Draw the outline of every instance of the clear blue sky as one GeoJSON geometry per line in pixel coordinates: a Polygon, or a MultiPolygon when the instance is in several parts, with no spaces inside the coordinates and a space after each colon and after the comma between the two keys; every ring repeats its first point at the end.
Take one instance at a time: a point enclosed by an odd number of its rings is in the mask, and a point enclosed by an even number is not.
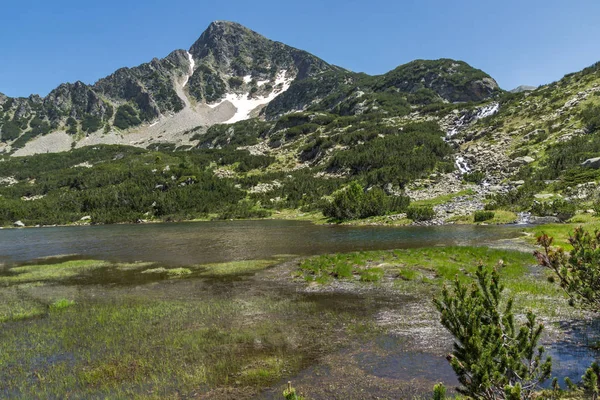
{"type": "Polygon", "coordinates": [[[229,20],[239,22],[268,37],[308,51],[330,62],[355,71],[380,74],[414,59],[454,58],[463,60],[493,76],[503,89],[511,89],[521,84],[537,85],[551,82],[600,60],[600,0],[361,0],[303,0],[299,1],[271,0],[168,0],[104,0],[100,1],[48,0],[5,1],[0,10],[0,91],[11,96],[26,96],[32,93],[45,95],[60,83],[80,80],[89,84],[123,66],[134,66],[179,48],[188,49],[212,20],[229,20]]]}

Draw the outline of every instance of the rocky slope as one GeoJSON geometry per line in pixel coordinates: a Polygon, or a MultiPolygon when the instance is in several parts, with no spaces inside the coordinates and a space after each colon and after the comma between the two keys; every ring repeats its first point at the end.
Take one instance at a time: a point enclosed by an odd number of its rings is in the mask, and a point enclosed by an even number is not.
{"type": "MultiPolygon", "coordinates": [[[[496,222],[511,222],[530,213],[555,219],[572,213],[572,208],[600,208],[600,63],[533,90],[503,92],[489,75],[463,62],[448,59],[414,61],[377,77],[353,72],[331,65],[306,52],[270,40],[236,23],[214,22],[188,50],[176,50],[164,58],[132,68],[124,68],[90,86],[80,82],[61,85],[44,98],[37,96],[13,99],[0,94],[0,151],[7,162],[11,157],[83,148],[79,154],[87,154],[90,145],[119,144],[136,147],[130,158],[138,159],[142,147],[160,153],[145,153],[147,158],[163,159],[171,152],[178,160],[177,173],[163,170],[167,180],[159,179],[145,189],[149,205],[160,201],[161,194],[178,181],[182,191],[202,173],[227,182],[238,192],[231,198],[242,203],[223,211],[217,201],[214,207],[228,217],[284,209],[317,210],[337,192],[357,180],[368,191],[378,187],[388,195],[407,195],[417,205],[431,205],[436,215],[430,223],[464,222],[484,208],[498,212],[496,222]]],[[[0,176],[0,194],[15,196],[15,207],[22,207],[19,199],[47,193],[49,187],[26,183],[43,177],[21,180],[8,173],[0,176]]],[[[144,161],[145,174],[155,175],[157,171],[144,161]]],[[[63,188],[58,180],[54,200],[59,201],[63,188]]],[[[155,209],[142,209],[136,215],[156,214],[155,209]]],[[[104,174],[93,165],[89,174],[104,174]]]]}
{"type": "Polygon", "coordinates": [[[34,95],[27,98],[10,98],[0,95],[0,152],[24,155],[45,152],[65,151],[71,148],[97,144],[123,144],[145,147],[168,143],[185,146],[198,144],[185,135],[191,130],[202,131],[217,123],[233,123],[258,116],[272,121],[290,112],[308,110],[332,112],[341,115],[354,115],[383,110],[391,115],[406,112],[415,106],[441,102],[480,101],[499,95],[500,91],[495,81],[485,73],[458,61],[448,60],[427,61],[421,60],[401,66],[385,75],[373,77],[348,71],[328,63],[306,52],[266,38],[236,23],[219,21],[212,24],[188,50],[176,50],[163,59],[157,59],[133,68],[123,68],[90,86],[81,82],[62,84],[44,98],[34,95]]]}

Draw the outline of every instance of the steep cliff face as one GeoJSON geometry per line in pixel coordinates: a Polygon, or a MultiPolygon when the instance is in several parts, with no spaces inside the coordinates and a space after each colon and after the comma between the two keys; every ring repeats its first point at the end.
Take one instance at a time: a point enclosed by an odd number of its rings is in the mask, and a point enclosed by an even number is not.
{"type": "Polygon", "coordinates": [[[79,81],[73,84],[68,83],[62,84],[51,92],[43,101],[43,109],[46,117],[52,121],[57,121],[64,117],[71,117],[81,120],[87,115],[91,115],[105,120],[112,116],[112,106],[106,101],[100,97],[100,95],[89,86],[79,81]]]}
{"type": "Polygon", "coordinates": [[[222,99],[229,93],[246,93],[257,96],[266,96],[276,89],[278,76],[290,80],[301,80],[328,71],[342,69],[330,65],[324,61],[304,51],[293,48],[282,43],[273,41],[237,23],[219,21],[211,24],[208,28],[192,46],[189,51],[198,65],[190,79],[189,91],[196,100],[211,103],[222,99]]]}
{"type": "Polygon", "coordinates": [[[176,50],[163,59],[154,58],[151,62],[132,68],[121,68],[111,75],[98,81],[92,88],[114,102],[130,102],[136,105],[139,110],[143,120],[151,120],[167,112],[177,112],[183,109],[184,101],[177,95],[174,82],[184,76],[190,68],[190,62],[185,51],[181,50],[176,50]]]}

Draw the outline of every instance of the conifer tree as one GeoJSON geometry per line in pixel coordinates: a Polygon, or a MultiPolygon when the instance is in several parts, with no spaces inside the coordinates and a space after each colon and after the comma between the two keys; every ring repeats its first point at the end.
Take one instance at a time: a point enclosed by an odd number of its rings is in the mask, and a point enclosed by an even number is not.
{"type": "Polygon", "coordinates": [[[510,298],[505,305],[501,298],[503,289],[497,270],[490,271],[480,265],[476,273],[477,279],[470,287],[461,283],[457,278],[454,283],[454,291],[444,287],[440,298],[433,299],[436,307],[441,314],[441,322],[455,338],[454,351],[447,357],[459,380],[461,387],[457,388],[459,393],[478,399],[494,400],[501,399],[511,400],[522,399],[531,399],[535,392],[544,381],[549,378],[551,371],[551,359],[541,360],[545,349],[537,346],[543,328],[541,324],[536,324],[536,316],[528,311],[525,323],[518,327],[512,310],[513,302],[510,298]]]}

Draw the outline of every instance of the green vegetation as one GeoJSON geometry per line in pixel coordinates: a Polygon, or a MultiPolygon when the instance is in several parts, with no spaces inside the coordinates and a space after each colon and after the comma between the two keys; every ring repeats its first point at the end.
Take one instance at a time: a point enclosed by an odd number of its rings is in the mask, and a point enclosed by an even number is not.
{"type": "Polygon", "coordinates": [[[2,124],[1,131],[1,140],[4,142],[10,141],[16,139],[20,134],[22,130],[18,124],[13,121],[6,121],[2,124]]]}
{"type": "MultiPolygon", "coordinates": [[[[553,282],[556,278],[560,286],[569,297],[569,305],[574,306],[586,307],[596,313],[600,312],[600,298],[598,294],[600,277],[600,250],[598,246],[600,239],[598,231],[593,235],[581,228],[577,228],[568,240],[573,249],[568,254],[560,247],[552,248],[553,238],[545,234],[538,237],[538,243],[544,250],[535,252],[539,265],[552,271],[553,275],[549,280],[553,282]]],[[[600,392],[600,366],[595,361],[586,371],[582,378],[582,388],[572,388],[577,391],[581,391],[590,398],[597,399],[600,392]]]]}
{"type": "Polygon", "coordinates": [[[66,133],[73,135],[76,135],[78,131],[78,124],[74,117],[69,117],[66,122],[66,124],[67,128],[66,133]]]}
{"type": "Polygon", "coordinates": [[[350,149],[335,153],[330,162],[328,168],[333,171],[342,170],[349,170],[352,175],[360,177],[370,184],[384,184],[391,183],[403,186],[410,181],[432,171],[437,167],[442,167],[445,157],[451,154],[451,147],[442,139],[443,135],[436,123],[421,123],[407,126],[401,131],[383,138],[376,136],[360,146],[354,146],[350,149]]]}
{"type": "Polygon", "coordinates": [[[11,268],[11,275],[0,275],[0,286],[13,285],[17,283],[56,281],[66,280],[78,276],[87,271],[107,267],[108,263],[102,261],[88,260],[77,260],[75,261],[69,261],[59,264],[37,264],[22,266],[11,268]]]}
{"type": "Polygon", "coordinates": [[[478,184],[482,183],[485,179],[486,177],[485,173],[480,171],[475,171],[477,172],[474,172],[463,174],[462,179],[466,182],[471,183],[478,184]]]}
{"type": "Polygon", "coordinates": [[[222,277],[235,275],[250,274],[257,272],[276,265],[279,261],[267,260],[250,260],[246,261],[239,261],[215,264],[205,264],[201,266],[201,274],[207,276],[222,277]]]}
{"type": "Polygon", "coordinates": [[[527,312],[527,321],[520,327],[516,325],[513,310],[513,300],[509,299],[505,306],[501,306],[503,287],[500,283],[500,277],[496,270],[490,271],[480,265],[476,272],[477,284],[467,288],[457,277],[452,293],[445,285],[440,296],[433,301],[441,315],[441,321],[444,326],[455,338],[454,352],[448,358],[462,386],[457,391],[466,396],[488,400],[505,399],[512,400],[531,399],[542,383],[550,377],[552,361],[549,357],[543,362],[544,347],[537,347],[544,325],[536,325],[536,315],[532,312],[527,312]]]}
{"type": "Polygon", "coordinates": [[[117,128],[122,129],[127,129],[141,124],[141,120],[138,115],[137,111],[129,104],[125,104],[118,107],[115,115],[114,124],[117,128]]]}
{"type": "Polygon", "coordinates": [[[534,260],[531,254],[517,251],[510,251],[480,247],[444,247],[440,248],[407,249],[390,251],[372,251],[318,256],[309,258],[302,262],[298,271],[299,276],[309,282],[326,284],[338,279],[349,281],[366,281],[361,277],[373,270],[378,277],[375,281],[393,280],[394,286],[404,294],[419,296],[437,295],[445,283],[452,281],[457,278],[463,283],[471,282],[469,276],[474,276],[480,264],[494,265],[501,260],[502,267],[498,270],[507,290],[514,299],[515,309],[523,313],[530,309],[535,310],[537,314],[549,318],[572,318],[573,309],[565,303],[564,307],[555,305],[566,298],[559,288],[544,279],[528,274],[529,267],[534,260]]]}
{"type": "Polygon", "coordinates": [[[434,218],[436,214],[432,206],[430,205],[417,205],[408,207],[407,212],[407,218],[417,222],[428,221],[434,218]]]}
{"type": "MultiPolygon", "coordinates": [[[[374,330],[367,319],[351,312],[323,308],[317,302],[294,295],[283,297],[273,292],[271,284],[262,288],[255,283],[238,281],[237,285],[253,289],[224,294],[209,282],[197,279],[173,280],[161,273],[139,274],[149,268],[143,264],[124,265],[95,262],[107,266],[95,270],[92,280],[87,269],[80,269],[77,278],[64,282],[62,273],[50,281],[42,274],[37,275],[41,280],[25,284],[16,280],[5,280],[6,286],[0,287],[0,323],[2,327],[0,346],[0,382],[3,393],[22,398],[90,397],[145,398],[176,398],[183,394],[195,393],[211,398],[231,398],[218,394],[240,392],[254,394],[313,363],[315,354],[325,355],[352,341],[367,337],[374,330]],[[129,278],[110,285],[110,276],[120,271],[129,278]],[[140,280],[151,285],[151,290],[137,290],[140,280]]],[[[242,266],[232,268],[223,265],[190,267],[185,270],[210,271],[226,275],[247,269],[242,266]]],[[[72,269],[72,261],[52,263],[53,270],[72,269]]],[[[11,267],[9,271],[33,268],[33,264],[11,267]]],[[[265,262],[248,262],[248,265],[263,266],[265,262]]]]}
{"type": "MultiPolygon", "coordinates": [[[[94,132],[98,130],[102,127],[102,121],[100,117],[88,114],[86,114],[83,118],[81,123],[83,131],[89,133],[94,132]]],[[[121,125],[125,122],[123,111],[124,112],[122,108],[120,108],[122,111],[119,121],[121,125]]],[[[71,122],[70,127],[71,129],[72,124],[71,122]]],[[[120,129],[125,129],[124,127],[120,129]]],[[[115,121],[116,123],[116,118],[115,121]]]]}
{"type": "Polygon", "coordinates": [[[491,211],[478,211],[474,213],[474,222],[483,222],[488,221],[493,219],[495,215],[495,213],[491,211]]]}
{"type": "Polygon", "coordinates": [[[578,305],[590,308],[596,313],[600,312],[600,250],[599,246],[600,236],[597,230],[594,236],[580,227],[575,229],[568,241],[573,249],[567,254],[562,248],[552,249],[553,238],[545,234],[538,237],[538,244],[544,249],[535,253],[540,265],[553,271],[554,275],[558,280],[561,288],[569,295],[571,305],[578,305]]]}
{"type": "Polygon", "coordinates": [[[244,146],[257,144],[260,138],[264,139],[272,124],[254,119],[242,121],[232,125],[215,125],[209,128],[205,134],[198,134],[193,136],[193,139],[200,139],[199,147],[204,148],[210,148],[230,146],[244,146]]]}
{"type": "Polygon", "coordinates": [[[334,194],[332,202],[326,203],[323,209],[323,215],[337,221],[360,219],[396,212],[401,212],[405,210],[410,201],[408,197],[400,196],[389,196],[382,190],[378,188],[373,188],[366,193],[360,183],[353,181],[345,190],[341,190],[334,194]]]}
{"type": "Polygon", "coordinates": [[[14,177],[19,183],[12,186],[0,186],[0,224],[8,225],[19,219],[28,225],[73,223],[89,215],[94,223],[133,222],[144,219],[172,220],[200,218],[227,212],[232,218],[244,217],[244,208],[233,208],[246,197],[243,191],[235,187],[235,182],[215,176],[213,160],[218,159],[220,165],[234,163],[247,169],[270,162],[259,156],[255,157],[243,151],[223,152],[208,150],[168,154],[121,146],[97,146],[74,150],[68,153],[46,154],[23,158],[12,158],[0,164],[0,176],[14,177]],[[43,196],[35,201],[22,201],[23,196],[43,196]],[[76,167],[82,163],[94,164],[93,168],[76,167]]]}
{"type": "Polygon", "coordinates": [[[142,274],[164,274],[170,277],[175,278],[193,274],[191,270],[187,268],[173,268],[169,269],[162,267],[158,267],[160,268],[155,268],[142,271],[142,274]]]}
{"type": "Polygon", "coordinates": [[[62,298],[64,299],[61,299],[57,300],[50,305],[50,310],[53,311],[57,311],[65,309],[74,305],[75,305],[75,301],[66,299],[62,298]]]}
{"type": "Polygon", "coordinates": [[[296,389],[291,386],[291,382],[288,382],[288,384],[287,388],[283,391],[283,395],[285,399],[286,400],[304,400],[304,397],[296,395],[296,389]]]}
{"type": "Polygon", "coordinates": [[[300,266],[301,273],[308,282],[312,281],[323,284],[335,279],[355,279],[364,282],[377,282],[381,280],[384,273],[383,269],[369,265],[364,257],[366,253],[353,253],[347,254],[328,255],[310,258],[302,262],[300,266]]]}

